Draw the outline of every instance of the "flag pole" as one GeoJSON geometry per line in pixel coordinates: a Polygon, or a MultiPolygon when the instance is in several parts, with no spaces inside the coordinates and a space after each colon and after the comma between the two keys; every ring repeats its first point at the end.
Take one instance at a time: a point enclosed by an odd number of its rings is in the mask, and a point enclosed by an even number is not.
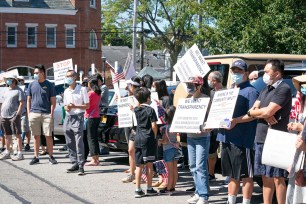
{"type": "Polygon", "coordinates": [[[134,0],[134,9],[133,24],[133,51],[132,62],[135,69],[136,71],[136,41],[137,41],[136,37],[136,33],[137,19],[137,12],[138,0],[134,0]]]}

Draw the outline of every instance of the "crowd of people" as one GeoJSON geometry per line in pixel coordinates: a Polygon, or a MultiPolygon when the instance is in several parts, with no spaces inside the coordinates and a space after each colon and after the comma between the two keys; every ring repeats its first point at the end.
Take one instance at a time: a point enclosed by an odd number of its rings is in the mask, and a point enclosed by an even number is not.
{"type": "MultiPolygon", "coordinates": [[[[289,174],[286,170],[262,164],[262,153],[269,128],[282,131],[297,131],[299,136],[296,145],[297,150],[306,152],[306,128],[304,128],[305,114],[306,76],[299,76],[292,79],[301,101],[300,108],[295,115],[297,119],[295,123],[289,122],[289,118],[292,107],[292,96],[290,87],[283,81],[284,63],[276,59],[267,60],[264,70],[263,80],[266,86],[260,93],[251,85],[258,77],[258,73],[249,73],[247,64],[242,60],[235,60],[231,67],[231,88],[240,88],[234,111],[229,127],[216,129],[205,129],[205,123],[199,127],[199,133],[187,133],[186,142],[177,140],[177,133],[169,132],[175,113],[176,109],[173,105],[173,92],[168,92],[165,80],[155,81],[148,75],[141,78],[136,76],[127,81],[128,96],[134,96],[137,102],[134,106],[129,107],[135,113],[136,126],[123,129],[128,142],[129,164],[128,176],[122,179],[123,183],[136,183],[135,198],[159,194],[173,194],[178,180],[178,161],[182,156],[183,143],[187,143],[189,168],[194,182],[194,195],[186,202],[190,203],[207,204],[209,199],[209,181],[215,179],[215,166],[217,159],[217,150],[221,148],[221,159],[222,175],[228,179],[228,204],[235,204],[241,181],[242,185],[243,204],[250,204],[254,188],[253,177],[262,177],[263,185],[263,201],[267,204],[272,203],[274,192],[276,192],[277,202],[281,204],[301,203],[306,195],[305,163],[300,172],[290,174],[288,186],[285,181],[289,174]],[[157,92],[159,99],[157,112],[150,106],[152,102],[151,92],[157,92]],[[154,172],[159,174],[159,181],[152,183],[154,172]],[[148,185],[145,193],[141,187],[142,182],[148,185]],[[163,170],[167,171],[167,178],[163,176],[163,170]],[[153,187],[157,187],[160,191],[156,191],[153,187]],[[161,124],[156,123],[161,120],[161,124]]],[[[41,135],[45,135],[50,164],[58,164],[53,155],[53,141],[52,137],[54,109],[56,104],[54,85],[46,79],[44,65],[36,65],[34,71],[34,81],[30,83],[26,93],[18,86],[24,79],[13,76],[8,76],[4,79],[7,86],[4,101],[1,108],[1,127],[4,134],[6,148],[0,156],[0,160],[11,158],[14,161],[24,159],[22,152],[23,140],[27,136],[27,143],[23,148],[29,151],[30,131],[34,139],[34,156],[29,165],[39,163],[39,153],[41,135]],[[11,147],[13,133],[17,142],[17,155],[11,155],[11,147]]],[[[98,166],[100,162],[99,155],[98,127],[100,122],[100,109],[107,106],[108,90],[100,74],[91,75],[82,85],[77,84],[77,73],[70,69],[66,74],[65,83],[69,86],[63,94],[65,115],[63,127],[70,160],[72,164],[71,168],[67,169],[67,173],[77,172],[79,176],[85,174],[84,166],[98,166]],[[87,162],[90,153],[91,160],[87,162]]],[[[211,98],[207,113],[208,113],[215,93],[227,88],[222,86],[223,79],[222,74],[218,71],[212,71],[206,77],[195,76],[184,82],[188,97],[193,99],[202,98],[211,98]]]]}

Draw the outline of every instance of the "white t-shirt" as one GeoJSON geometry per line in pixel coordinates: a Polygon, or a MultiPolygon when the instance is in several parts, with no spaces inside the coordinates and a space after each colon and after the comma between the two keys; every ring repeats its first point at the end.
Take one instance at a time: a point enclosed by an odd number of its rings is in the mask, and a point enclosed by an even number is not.
{"type": "MultiPolygon", "coordinates": [[[[82,85],[77,84],[74,90],[72,90],[68,87],[64,92],[64,105],[66,105],[73,104],[77,106],[87,104],[85,103],[89,103],[89,99],[88,95],[87,90],[86,88],[81,86],[82,85]]],[[[85,110],[77,108],[73,108],[70,112],[65,111],[67,115],[75,115],[80,113],[85,112],[85,110]]]]}

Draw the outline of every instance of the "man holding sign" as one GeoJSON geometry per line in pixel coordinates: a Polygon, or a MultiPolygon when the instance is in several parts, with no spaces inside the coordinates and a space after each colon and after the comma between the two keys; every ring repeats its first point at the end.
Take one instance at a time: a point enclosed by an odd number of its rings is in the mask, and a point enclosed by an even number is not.
{"type": "Polygon", "coordinates": [[[239,88],[239,92],[230,126],[228,129],[220,129],[218,136],[218,140],[222,142],[222,152],[221,157],[222,175],[231,177],[228,186],[228,204],[236,204],[236,198],[240,188],[240,181],[242,178],[243,186],[243,204],[249,204],[250,202],[253,190],[253,162],[254,154],[253,149],[256,127],[256,121],[247,115],[248,110],[252,107],[258,97],[258,93],[254,87],[249,84],[247,65],[243,60],[238,60],[233,63],[231,68],[232,74],[231,78],[233,84],[233,88],[239,88]]]}
{"type": "Polygon", "coordinates": [[[286,170],[281,169],[262,164],[262,156],[263,148],[267,135],[268,128],[287,132],[287,126],[291,109],[292,100],[290,87],[283,81],[284,63],[281,61],[276,59],[272,59],[267,61],[266,65],[264,69],[265,73],[263,77],[263,80],[267,85],[261,92],[253,107],[248,112],[248,116],[258,118],[255,141],[255,159],[254,174],[262,176],[263,182],[263,193],[264,203],[272,203],[272,200],[275,189],[277,198],[279,204],[285,204],[286,186],[284,179],[287,175],[286,170]]]}

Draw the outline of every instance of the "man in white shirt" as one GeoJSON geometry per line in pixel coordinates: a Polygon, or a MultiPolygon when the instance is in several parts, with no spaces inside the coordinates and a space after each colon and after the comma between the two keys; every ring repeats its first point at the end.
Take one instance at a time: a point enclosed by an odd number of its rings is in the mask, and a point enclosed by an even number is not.
{"type": "Polygon", "coordinates": [[[78,172],[78,175],[84,175],[84,142],[83,144],[84,114],[85,110],[89,108],[89,100],[86,87],[82,87],[80,84],[76,84],[77,74],[74,70],[69,70],[66,74],[66,78],[65,82],[70,86],[64,91],[64,108],[66,112],[64,123],[64,131],[70,159],[73,164],[71,168],[67,169],[67,173],[78,172]]]}

